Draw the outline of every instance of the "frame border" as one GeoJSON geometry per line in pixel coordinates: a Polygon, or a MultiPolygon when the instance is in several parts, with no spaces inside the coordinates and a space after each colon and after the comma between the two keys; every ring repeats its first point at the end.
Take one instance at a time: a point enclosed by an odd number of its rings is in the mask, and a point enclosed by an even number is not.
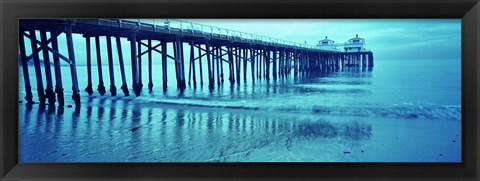
{"type": "Polygon", "coordinates": [[[296,180],[304,179],[315,180],[470,180],[478,180],[480,176],[479,144],[480,84],[480,5],[479,0],[385,0],[302,0],[298,1],[290,0],[223,0],[205,0],[201,1],[187,0],[165,0],[161,1],[147,0],[136,1],[132,0],[117,1],[103,0],[71,0],[67,1],[55,0],[0,0],[0,57],[0,172],[0,180],[44,180],[48,179],[77,180],[209,180],[296,180]],[[462,18],[462,154],[463,164],[447,163],[18,163],[18,85],[18,69],[10,68],[18,66],[17,62],[18,18],[62,18],[151,18],[155,17],[196,18],[369,18],[462,18]]]}

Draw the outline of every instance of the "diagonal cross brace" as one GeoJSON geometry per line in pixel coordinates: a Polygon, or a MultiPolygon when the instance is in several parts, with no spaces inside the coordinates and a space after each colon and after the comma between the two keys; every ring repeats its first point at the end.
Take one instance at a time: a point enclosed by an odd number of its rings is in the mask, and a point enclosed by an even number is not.
{"type": "Polygon", "coordinates": [[[136,56],[138,57],[148,52],[149,51],[153,50],[163,55],[165,55],[169,58],[174,60],[175,61],[179,62],[179,60],[178,60],[174,57],[170,55],[169,55],[165,52],[163,52],[157,49],[157,47],[161,46],[161,43],[160,43],[157,45],[153,47],[150,47],[146,44],[140,41],[138,42],[142,44],[140,45],[143,45],[149,48],[149,49],[143,52],[139,55],[136,56]]]}
{"type": "Polygon", "coordinates": [[[27,57],[27,61],[33,57],[34,55],[40,53],[38,52],[44,48],[48,49],[51,52],[67,62],[67,63],[71,64],[71,60],[68,58],[64,56],[57,51],[49,47],[48,45],[53,39],[53,37],[56,37],[62,33],[63,32],[59,31],[52,36],[44,43],[40,41],[35,38],[32,38],[31,35],[27,34],[24,32],[23,31],[23,35],[33,41],[37,44],[41,46],[40,47],[33,51],[31,55],[27,57]]]}

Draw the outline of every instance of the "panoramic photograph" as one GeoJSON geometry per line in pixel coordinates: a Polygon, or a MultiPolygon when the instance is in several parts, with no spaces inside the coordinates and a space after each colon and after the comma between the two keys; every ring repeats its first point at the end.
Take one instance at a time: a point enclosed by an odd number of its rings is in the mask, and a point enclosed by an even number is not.
{"type": "Polygon", "coordinates": [[[273,162],[441,162],[462,163],[461,66],[461,19],[19,19],[18,74],[19,162],[273,162]]]}

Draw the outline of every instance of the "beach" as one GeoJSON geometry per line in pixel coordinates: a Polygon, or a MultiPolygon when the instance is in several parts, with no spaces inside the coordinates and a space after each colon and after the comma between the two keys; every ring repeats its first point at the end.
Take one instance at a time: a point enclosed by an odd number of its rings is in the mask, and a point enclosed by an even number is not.
{"type": "MultiPolygon", "coordinates": [[[[96,92],[90,96],[83,90],[87,84],[86,66],[78,66],[82,106],[76,107],[71,99],[70,80],[64,80],[66,107],[34,105],[27,105],[24,100],[24,86],[20,67],[19,124],[19,162],[26,162],[461,162],[461,104],[460,59],[427,60],[377,60],[373,69],[355,69],[304,76],[293,76],[272,80],[256,79],[255,85],[250,82],[230,85],[226,76],[223,86],[208,89],[208,81],[205,76],[201,87],[199,79],[195,90],[191,84],[185,91],[177,90],[173,71],[169,72],[168,89],[164,92],[161,87],[160,65],[154,65],[153,92],[148,91],[148,74],[145,61],[142,74],[144,87],[140,97],[131,96],[125,97],[120,89],[116,97],[107,92],[103,97],[96,92]]],[[[105,87],[109,87],[108,68],[104,67],[105,87]]],[[[121,80],[117,66],[115,83],[119,89],[121,80]]],[[[32,86],[35,87],[33,66],[29,66],[32,86]]],[[[62,67],[62,74],[69,78],[69,67],[62,67]]],[[[94,91],[99,80],[94,79],[94,91]]],[[[32,89],[36,101],[36,89],[32,89]]],[[[132,81],[127,72],[127,81],[132,81]]],[[[175,69],[169,63],[169,70],[175,69]]],[[[93,71],[93,77],[99,76],[93,71]]],[[[249,71],[247,80],[251,80],[249,71]]]]}

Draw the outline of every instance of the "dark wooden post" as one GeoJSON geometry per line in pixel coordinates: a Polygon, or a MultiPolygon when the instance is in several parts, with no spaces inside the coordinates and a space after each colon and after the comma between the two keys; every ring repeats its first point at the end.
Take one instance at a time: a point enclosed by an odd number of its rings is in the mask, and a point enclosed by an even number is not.
{"type": "Polygon", "coordinates": [[[279,68],[278,73],[278,75],[281,77],[283,74],[283,67],[284,55],[284,51],[282,48],[279,53],[279,65],[278,70],[279,68]]]}
{"type": "Polygon", "coordinates": [[[174,47],[174,49],[175,69],[176,76],[177,88],[180,89],[180,78],[179,73],[180,75],[179,71],[180,73],[179,67],[180,57],[179,53],[180,49],[179,47],[179,43],[176,39],[174,43],[173,41],[174,47]]]}
{"type": "Polygon", "coordinates": [[[46,97],[44,92],[42,75],[41,70],[39,57],[38,53],[33,52],[33,50],[37,49],[37,43],[35,42],[36,38],[35,30],[30,30],[29,32],[31,40],[31,47],[33,54],[33,56],[35,71],[37,82],[37,91],[39,99],[40,104],[45,104],[46,97]]]}
{"type": "Polygon", "coordinates": [[[97,88],[97,92],[98,90],[101,95],[104,95],[106,91],[105,88],[103,78],[102,65],[101,60],[100,45],[99,36],[95,36],[96,48],[97,64],[99,80],[99,84],[97,88]]]}
{"type": "Polygon", "coordinates": [[[254,49],[250,47],[250,55],[251,65],[251,69],[252,85],[255,81],[255,58],[256,54],[255,56],[255,51],[254,49]]]}
{"type": "MultiPolygon", "coordinates": [[[[219,47],[212,47],[212,59],[211,63],[212,77],[212,83],[215,84],[215,71],[216,69],[217,75],[217,85],[218,87],[221,83],[220,74],[219,64],[220,66],[220,59],[218,58],[219,54],[219,47]],[[215,62],[217,62],[217,67],[215,68],[215,62]]],[[[212,88],[214,87],[212,84],[212,88]]]]}
{"type": "Polygon", "coordinates": [[[276,80],[277,78],[277,47],[274,47],[273,53],[273,57],[272,62],[273,60],[273,66],[272,71],[273,79],[276,80]]]}
{"type": "Polygon", "coordinates": [[[201,44],[199,44],[198,47],[199,63],[200,77],[200,84],[203,88],[203,78],[202,63],[202,59],[201,48],[201,44]]]}
{"type": "MultiPolygon", "coordinates": [[[[193,70],[193,80],[194,90],[196,87],[196,75],[194,58],[195,57],[194,54],[194,45],[193,40],[190,45],[190,60],[191,66],[190,66],[193,70]]],[[[201,56],[200,53],[199,56],[201,56]]]]}
{"type": "Polygon", "coordinates": [[[138,86],[138,77],[137,58],[137,53],[136,46],[137,48],[136,41],[136,33],[134,32],[132,32],[129,39],[130,43],[131,53],[131,57],[132,75],[132,87],[136,96],[139,96],[140,94],[140,90],[138,86]]]}
{"type": "MultiPolygon", "coordinates": [[[[47,47],[44,47],[48,45],[44,45],[42,50],[44,61],[45,72],[46,76],[47,86],[45,92],[48,99],[48,102],[50,106],[53,106],[56,100],[55,99],[55,94],[53,90],[53,86],[52,79],[50,62],[49,53],[47,47]]],[[[47,41],[46,31],[42,30],[40,30],[40,35],[41,41],[42,43],[46,43],[47,41]]]]}
{"type": "Polygon", "coordinates": [[[223,62],[222,47],[220,44],[217,49],[217,75],[219,75],[218,79],[219,85],[224,83],[224,79],[223,62]]]}
{"type": "Polygon", "coordinates": [[[241,55],[241,51],[240,47],[236,47],[236,63],[235,61],[236,68],[235,66],[236,70],[236,80],[237,84],[240,84],[241,80],[240,82],[240,78],[241,70],[240,72],[241,57],[242,59],[241,55]]]}
{"type": "MultiPolygon", "coordinates": [[[[58,55],[54,53],[53,56],[54,64],[55,76],[56,80],[55,93],[57,94],[57,98],[59,106],[64,106],[64,92],[61,74],[62,76],[60,64],[60,59],[58,55]]],[[[52,49],[57,52],[59,52],[58,49],[58,41],[57,36],[53,36],[52,39],[52,49]]]]}
{"type": "Polygon", "coordinates": [[[230,46],[228,46],[227,49],[228,56],[229,66],[229,79],[231,84],[234,84],[235,80],[234,76],[233,63],[234,60],[233,59],[232,47],[230,46]]]}
{"type": "Polygon", "coordinates": [[[261,49],[259,49],[258,52],[258,58],[257,67],[258,67],[257,72],[257,76],[260,80],[262,77],[262,63],[263,63],[262,61],[263,53],[261,49]]]}
{"type": "Polygon", "coordinates": [[[214,83],[213,78],[212,71],[215,71],[214,70],[211,64],[210,45],[208,40],[206,40],[206,44],[205,46],[206,50],[207,62],[208,74],[209,84],[209,88],[211,89],[215,86],[213,85],[214,83]]]}
{"type": "Polygon", "coordinates": [[[181,90],[184,90],[186,87],[186,83],[184,69],[185,71],[184,66],[185,68],[184,63],[184,55],[183,42],[179,39],[181,38],[178,38],[180,49],[180,58],[181,56],[180,68],[181,72],[180,70],[181,75],[180,73],[181,81],[181,90]]]}
{"type": "Polygon", "coordinates": [[[123,56],[121,42],[121,40],[119,36],[118,37],[117,35],[116,40],[118,55],[119,63],[121,72],[122,80],[122,84],[121,88],[124,93],[125,96],[129,96],[128,86],[127,85],[125,71],[123,56]]]}
{"type": "Polygon", "coordinates": [[[167,42],[164,40],[161,41],[162,57],[162,75],[163,87],[163,91],[166,91],[168,86],[167,85],[168,78],[167,75],[167,42]]]}
{"type": "Polygon", "coordinates": [[[142,44],[141,45],[142,40],[140,39],[139,39],[137,44],[138,48],[138,78],[138,85],[137,83],[139,91],[141,91],[143,89],[142,72],[142,48],[141,50],[142,44]]]}
{"type": "Polygon", "coordinates": [[[293,56],[294,64],[294,76],[296,77],[298,74],[298,53],[296,49],[294,51],[294,58],[293,56]]]}
{"type": "Polygon", "coordinates": [[[266,63],[265,67],[266,71],[265,69],[265,76],[266,80],[269,80],[270,76],[269,77],[270,71],[270,51],[269,49],[265,49],[265,65],[266,63]]]}
{"type": "Polygon", "coordinates": [[[247,79],[247,50],[245,47],[243,50],[243,68],[244,82],[246,85],[247,79]]]}
{"type": "Polygon", "coordinates": [[[85,90],[89,95],[93,95],[92,80],[91,59],[91,49],[90,36],[84,36],[86,40],[86,52],[87,70],[87,75],[88,79],[87,88],[86,86],[85,90]]]}
{"type": "Polygon", "coordinates": [[[149,80],[148,87],[149,91],[152,91],[153,87],[152,68],[152,40],[150,39],[148,39],[148,64],[149,80]]]}
{"type": "Polygon", "coordinates": [[[188,80],[188,85],[191,86],[192,66],[193,61],[192,52],[193,48],[191,47],[193,47],[193,43],[191,42],[189,42],[190,48],[191,46],[190,51],[190,56],[189,65],[188,80]]]}
{"type": "Polygon", "coordinates": [[[28,104],[30,104],[34,103],[32,98],[33,98],[32,92],[31,91],[31,87],[29,74],[27,60],[25,45],[24,36],[23,34],[24,32],[22,29],[19,33],[19,44],[22,67],[23,71],[23,75],[25,86],[25,90],[26,96],[24,97],[26,100],[28,104]]]}
{"type": "Polygon", "coordinates": [[[113,62],[112,45],[111,40],[111,36],[106,36],[107,46],[108,63],[109,67],[110,83],[110,91],[112,96],[116,96],[117,93],[115,83],[114,67],[113,62]]]}
{"type": "Polygon", "coordinates": [[[80,96],[79,92],[77,74],[76,67],[76,63],[75,59],[73,42],[72,35],[72,24],[70,23],[69,22],[66,26],[66,35],[68,51],[69,56],[69,60],[71,61],[70,67],[71,71],[72,83],[73,94],[72,97],[77,107],[80,107],[80,96]]]}
{"type": "Polygon", "coordinates": [[[368,61],[369,59],[368,63],[368,67],[374,67],[374,59],[373,54],[374,53],[370,52],[368,54],[368,61]]]}

